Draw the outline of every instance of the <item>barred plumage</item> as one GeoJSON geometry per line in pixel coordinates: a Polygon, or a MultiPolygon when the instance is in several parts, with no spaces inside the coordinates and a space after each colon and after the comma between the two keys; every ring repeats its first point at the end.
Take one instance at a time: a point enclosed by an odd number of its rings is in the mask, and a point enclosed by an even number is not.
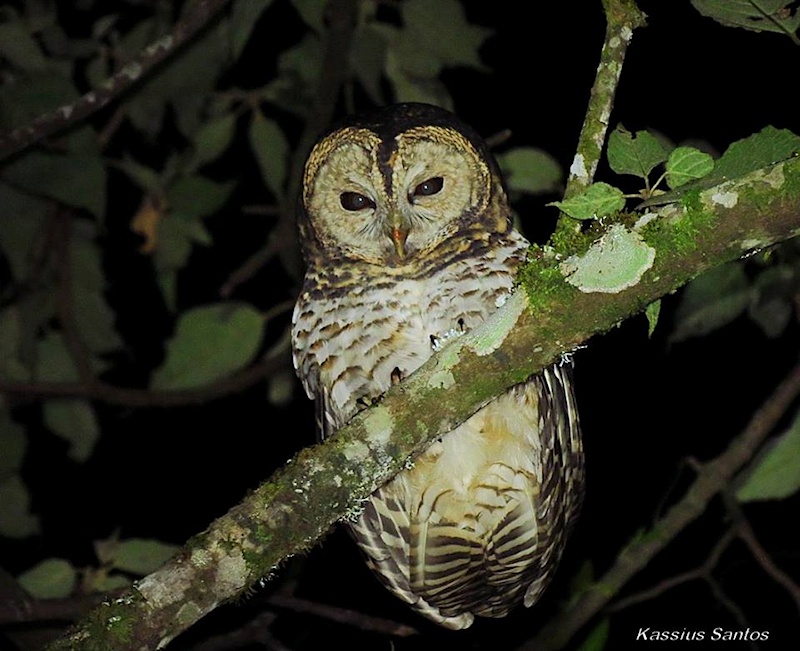
{"type": "MultiPolygon", "coordinates": [[[[448,112],[423,105],[397,105],[366,119],[355,119],[323,138],[308,158],[300,217],[302,242],[308,268],[293,320],[294,364],[309,396],[316,401],[321,436],[329,435],[398,380],[416,370],[443,342],[480,324],[512,290],[515,273],[524,260],[528,242],[511,227],[505,195],[497,169],[480,138],[448,112]]],[[[426,617],[452,629],[469,626],[475,616],[502,617],[520,600],[530,607],[551,579],[580,504],[583,486],[583,455],[568,366],[555,366],[506,392],[438,441],[406,470],[375,492],[351,529],[373,571],[388,588],[426,617]]]]}

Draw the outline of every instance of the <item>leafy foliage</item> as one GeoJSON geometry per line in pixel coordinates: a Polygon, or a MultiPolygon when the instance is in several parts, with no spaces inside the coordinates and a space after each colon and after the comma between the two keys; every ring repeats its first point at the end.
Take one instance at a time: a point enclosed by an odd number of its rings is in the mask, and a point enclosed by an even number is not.
{"type": "Polygon", "coordinates": [[[178,321],[175,334],[168,344],[166,358],[163,363],[153,374],[152,385],[154,389],[186,388],[210,383],[246,365],[252,361],[259,347],[262,333],[262,320],[258,312],[248,305],[231,303],[191,308],[182,314],[178,321]]]}
{"type": "Polygon", "coordinates": [[[800,490],[800,465],[796,462],[800,454],[800,419],[796,416],[788,430],[775,439],[759,460],[737,491],[736,496],[739,501],[744,502],[760,500],[770,500],[786,498],[800,490]]]}
{"type": "Polygon", "coordinates": [[[800,24],[800,14],[792,7],[793,3],[788,0],[714,0],[691,0],[694,7],[702,14],[712,18],[727,26],[743,28],[756,31],[765,31],[781,33],[796,37],[800,24]]]}

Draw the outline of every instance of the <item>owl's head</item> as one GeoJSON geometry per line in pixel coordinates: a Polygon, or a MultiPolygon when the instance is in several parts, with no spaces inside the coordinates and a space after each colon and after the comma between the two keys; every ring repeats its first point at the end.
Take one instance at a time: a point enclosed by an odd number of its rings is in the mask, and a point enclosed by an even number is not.
{"type": "Polygon", "coordinates": [[[509,212],[501,179],[495,162],[481,138],[453,114],[441,108],[423,104],[397,104],[365,116],[351,117],[319,140],[312,150],[306,164],[300,210],[301,237],[307,258],[322,250],[369,263],[394,267],[404,265],[454,237],[475,238],[508,229],[509,212]]]}

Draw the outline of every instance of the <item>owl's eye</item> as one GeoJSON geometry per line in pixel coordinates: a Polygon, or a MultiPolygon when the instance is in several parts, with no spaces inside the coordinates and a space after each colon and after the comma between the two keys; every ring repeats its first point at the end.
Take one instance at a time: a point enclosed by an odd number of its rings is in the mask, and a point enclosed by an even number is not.
{"type": "Polygon", "coordinates": [[[369,208],[375,208],[375,203],[368,197],[362,194],[354,192],[343,192],[340,196],[340,203],[343,208],[348,211],[358,211],[369,208]]]}
{"type": "Polygon", "coordinates": [[[436,194],[442,190],[444,181],[443,177],[433,177],[423,182],[416,186],[411,196],[428,196],[436,194]]]}

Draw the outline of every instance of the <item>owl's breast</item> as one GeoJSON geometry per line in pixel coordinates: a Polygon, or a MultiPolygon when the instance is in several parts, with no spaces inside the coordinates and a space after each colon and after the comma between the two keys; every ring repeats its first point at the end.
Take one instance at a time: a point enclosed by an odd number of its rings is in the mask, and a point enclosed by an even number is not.
{"type": "Polygon", "coordinates": [[[293,337],[295,345],[295,362],[298,368],[316,369],[319,387],[328,394],[327,408],[335,420],[333,424],[337,429],[362,406],[386,391],[390,386],[418,368],[431,354],[431,337],[428,331],[430,319],[426,315],[425,282],[417,280],[405,280],[386,286],[361,287],[342,295],[312,301],[300,301],[296,310],[293,337]]]}
{"type": "Polygon", "coordinates": [[[464,257],[420,275],[377,274],[337,287],[336,291],[326,291],[320,275],[311,273],[295,309],[293,331],[295,365],[311,398],[324,397],[327,426],[338,429],[361,408],[417,369],[447,340],[471,330],[497,309],[500,299],[511,291],[515,272],[524,255],[527,242],[516,234],[489,255],[464,257]]]}

